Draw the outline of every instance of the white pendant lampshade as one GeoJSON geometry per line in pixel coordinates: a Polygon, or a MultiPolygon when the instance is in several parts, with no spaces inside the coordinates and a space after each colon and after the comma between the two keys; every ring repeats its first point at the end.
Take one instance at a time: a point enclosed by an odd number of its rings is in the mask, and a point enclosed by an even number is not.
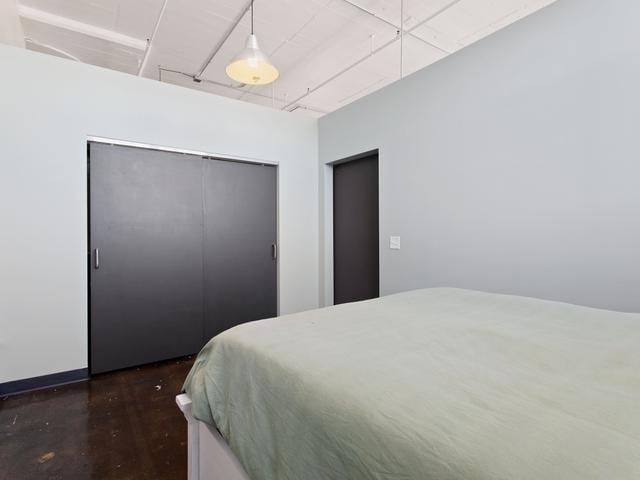
{"type": "Polygon", "coordinates": [[[247,38],[245,47],[232,61],[226,68],[227,75],[234,80],[241,83],[251,85],[265,85],[271,83],[277,79],[279,75],[278,69],[272,64],[265,53],[260,50],[257,39],[253,32],[253,1],[251,7],[251,33],[247,38]]]}
{"type": "Polygon", "coordinates": [[[257,85],[263,85],[268,84],[276,80],[279,75],[277,68],[271,63],[266,55],[259,48],[256,36],[254,34],[250,34],[247,39],[245,48],[240,52],[226,68],[226,74],[234,80],[244,84],[257,85]]]}

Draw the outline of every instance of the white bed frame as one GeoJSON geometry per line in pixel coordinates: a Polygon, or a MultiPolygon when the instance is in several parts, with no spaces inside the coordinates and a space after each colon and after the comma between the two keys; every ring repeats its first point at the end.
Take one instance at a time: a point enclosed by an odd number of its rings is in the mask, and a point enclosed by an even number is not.
{"type": "Polygon", "coordinates": [[[176,396],[176,402],[188,422],[188,480],[251,480],[234,454],[218,431],[213,427],[196,419],[192,413],[192,402],[188,395],[183,394],[176,396]]]}

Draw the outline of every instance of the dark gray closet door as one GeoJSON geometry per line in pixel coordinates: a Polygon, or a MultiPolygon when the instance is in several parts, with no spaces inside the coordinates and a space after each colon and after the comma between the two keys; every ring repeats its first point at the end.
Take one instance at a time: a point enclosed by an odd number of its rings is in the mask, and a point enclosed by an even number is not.
{"type": "Polygon", "coordinates": [[[334,228],[334,303],[337,304],[379,297],[379,223],[378,180],[378,156],[375,154],[364,158],[347,162],[333,166],[333,206],[334,228]]]}
{"type": "Polygon", "coordinates": [[[202,175],[203,161],[200,157],[118,146],[90,144],[90,228],[91,250],[90,279],[90,309],[91,373],[97,373],[193,353],[201,347],[203,338],[202,244],[202,175]]]}
{"type": "Polygon", "coordinates": [[[277,262],[272,250],[276,247],[277,231],[277,167],[216,160],[204,160],[204,207],[205,217],[204,272],[205,341],[224,330],[241,323],[277,316],[277,262]]]}

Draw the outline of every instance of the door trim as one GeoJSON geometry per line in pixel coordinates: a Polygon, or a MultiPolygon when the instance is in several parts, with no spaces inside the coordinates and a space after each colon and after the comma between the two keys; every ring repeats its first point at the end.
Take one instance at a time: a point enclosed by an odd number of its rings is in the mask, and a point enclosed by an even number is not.
{"type": "Polygon", "coordinates": [[[321,191],[322,195],[320,209],[321,224],[320,253],[320,283],[319,300],[320,306],[334,306],[334,267],[333,244],[334,235],[333,222],[333,166],[357,160],[374,155],[378,156],[378,211],[379,225],[378,229],[379,239],[379,288],[380,296],[383,296],[382,283],[382,225],[382,219],[380,207],[382,199],[383,185],[383,180],[381,175],[383,158],[380,148],[373,148],[360,153],[356,153],[336,160],[324,161],[321,165],[321,191]]]}
{"type": "Polygon", "coordinates": [[[273,160],[248,157],[223,153],[216,153],[193,150],[153,144],[136,142],[97,136],[88,135],[87,142],[99,143],[147,149],[148,150],[156,150],[166,152],[179,153],[196,156],[209,157],[214,159],[225,160],[249,163],[273,165],[278,166],[280,162],[273,160]]]}
{"type": "Polygon", "coordinates": [[[334,166],[349,162],[358,160],[376,155],[379,159],[379,149],[374,149],[361,153],[357,154],[338,160],[330,162],[326,165],[334,166]]]}

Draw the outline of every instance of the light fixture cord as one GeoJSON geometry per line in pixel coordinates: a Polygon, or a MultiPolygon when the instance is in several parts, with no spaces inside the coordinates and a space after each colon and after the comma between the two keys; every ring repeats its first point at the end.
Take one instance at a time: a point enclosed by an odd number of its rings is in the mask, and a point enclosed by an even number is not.
{"type": "Polygon", "coordinates": [[[251,33],[253,36],[254,32],[254,1],[252,0],[251,3],[251,33]]]}
{"type": "Polygon", "coordinates": [[[404,43],[404,0],[400,0],[400,79],[404,78],[403,77],[403,65],[404,43]]]}

